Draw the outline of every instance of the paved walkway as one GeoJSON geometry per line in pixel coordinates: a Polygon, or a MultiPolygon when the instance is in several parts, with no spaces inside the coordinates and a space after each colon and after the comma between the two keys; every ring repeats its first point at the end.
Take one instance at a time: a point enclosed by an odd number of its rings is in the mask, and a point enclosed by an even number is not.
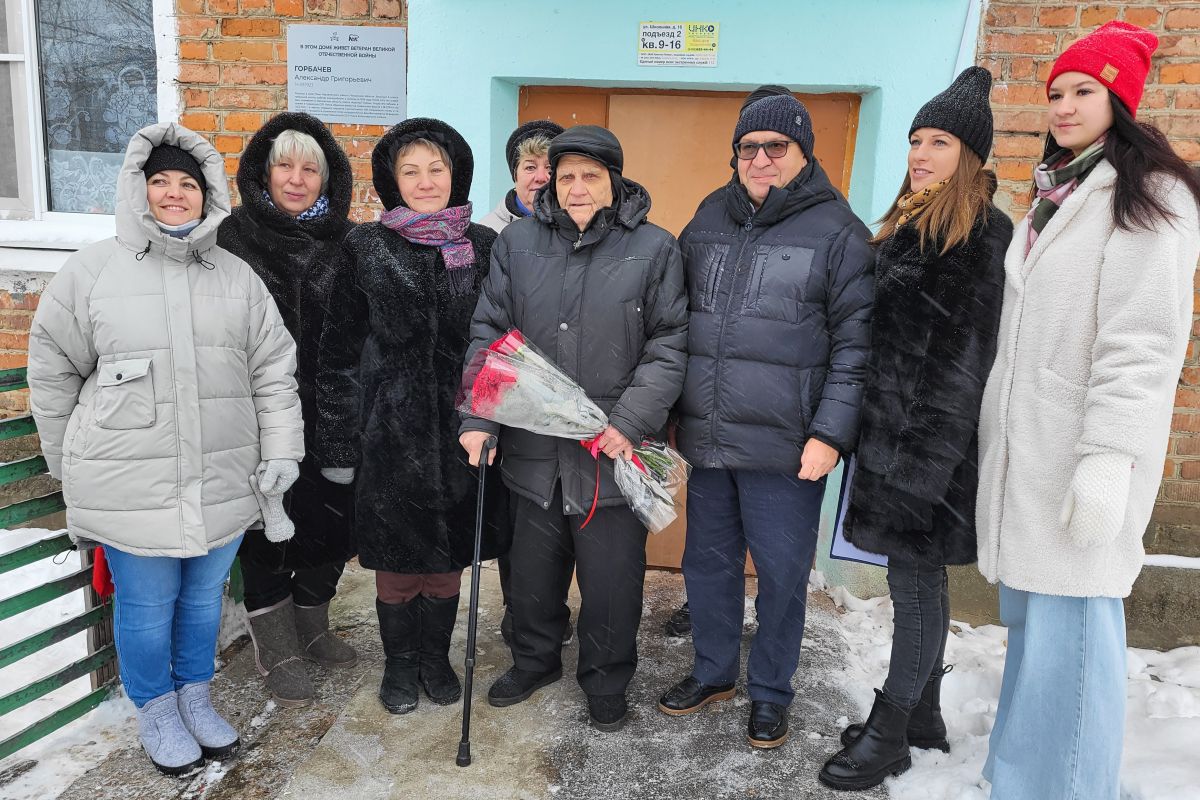
{"type": "MultiPolygon", "coordinates": [[[[224,654],[228,663],[213,684],[217,703],[243,733],[243,755],[223,770],[215,765],[188,780],[158,777],[138,750],[123,750],[71,786],[62,800],[262,799],[333,800],[477,800],[655,800],[659,798],[885,798],[886,792],[836,794],[820,786],[814,776],[836,745],[836,718],[856,715],[851,701],[831,686],[829,675],[840,669],[845,645],[836,630],[837,613],[824,595],[812,595],[789,743],[773,751],[755,751],[746,744],[744,730],[749,703],[743,696],[687,718],[670,718],[655,711],[656,696],[690,669],[691,641],[663,637],[663,622],[682,600],[682,577],[662,572],[648,573],[639,670],[630,689],[631,719],[620,733],[603,735],[587,726],[585,698],[573,677],[576,646],[565,649],[564,679],[525,703],[502,710],[486,705],[486,688],[511,662],[499,635],[499,593],[495,570],[485,569],[472,737],[474,764],[466,769],[455,766],[461,707],[437,707],[424,699],[416,713],[396,717],[385,712],[376,699],[382,661],[374,619],[372,574],[353,567],[347,571],[334,610],[335,626],[361,653],[360,665],[349,672],[319,674],[319,701],[308,709],[280,710],[264,699],[249,646],[224,654]]],[[[461,665],[466,615],[464,611],[451,655],[461,665]]]]}

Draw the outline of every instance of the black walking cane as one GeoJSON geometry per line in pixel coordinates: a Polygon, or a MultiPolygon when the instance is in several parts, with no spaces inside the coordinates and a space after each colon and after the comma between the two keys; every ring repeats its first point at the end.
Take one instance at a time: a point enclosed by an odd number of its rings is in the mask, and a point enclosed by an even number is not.
{"type": "Polygon", "coordinates": [[[471,710],[473,691],[473,674],[475,663],[481,566],[480,562],[486,476],[489,455],[497,446],[497,438],[493,435],[486,439],[480,451],[477,506],[475,525],[470,598],[465,663],[465,676],[463,696],[462,734],[456,761],[457,766],[464,767],[471,765],[470,732],[471,710]]]}

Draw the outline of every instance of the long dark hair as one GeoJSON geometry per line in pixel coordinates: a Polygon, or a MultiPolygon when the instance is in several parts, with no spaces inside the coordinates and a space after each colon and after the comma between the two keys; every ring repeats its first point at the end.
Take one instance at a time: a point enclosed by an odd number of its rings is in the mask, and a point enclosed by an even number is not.
{"type": "MultiPolygon", "coordinates": [[[[1109,99],[1113,113],[1113,123],[1106,136],[1103,156],[1114,168],[1117,174],[1113,199],[1114,220],[1117,227],[1127,231],[1138,229],[1151,231],[1158,220],[1171,221],[1177,216],[1156,192],[1151,177],[1160,174],[1175,178],[1188,188],[1200,207],[1200,175],[1174,152],[1164,134],[1155,126],[1137,121],[1116,94],[1109,92],[1109,99]]],[[[1052,134],[1048,134],[1042,164],[1060,149],[1052,134]]]]}

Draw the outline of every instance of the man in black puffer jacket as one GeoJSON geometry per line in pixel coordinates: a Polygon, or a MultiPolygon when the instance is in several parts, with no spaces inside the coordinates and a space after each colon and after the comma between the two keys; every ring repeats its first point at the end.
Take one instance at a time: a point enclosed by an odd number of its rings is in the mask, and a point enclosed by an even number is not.
{"type": "Polygon", "coordinates": [[[677,408],[678,446],[695,467],[688,486],[688,528],[683,567],[692,616],[695,663],[692,674],[662,696],[659,709],[670,715],[691,714],[711,701],[732,698],[737,677],[743,613],[745,552],[748,546],[758,572],[758,630],[749,660],[747,683],[752,704],[747,734],[752,747],[776,747],[786,739],[791,677],[797,668],[803,631],[808,575],[813,562],[826,475],[855,444],[863,389],[873,288],[867,230],[812,156],[813,128],[806,108],[791,95],[762,98],[743,109],[733,137],[738,175],[721,191],[707,197],[681,236],[690,301],[689,357],[685,387],[677,408]]]}
{"type": "Polygon", "coordinates": [[[626,715],[625,691],[637,665],[636,636],[641,617],[646,531],[625,502],[613,479],[612,458],[627,456],[644,437],[659,434],[683,386],[688,317],[682,262],[675,237],[646,220],[651,201],[644,187],[622,176],[623,154],[613,133],[595,126],[577,126],[557,136],[550,145],[551,181],[536,196],[533,216],[512,222],[493,246],[491,266],[473,319],[468,357],[514,327],[576,381],[609,417],[610,425],[597,441],[604,454],[598,461],[575,441],[543,436],[473,418],[465,419],[460,440],[475,464],[487,435],[500,434],[502,479],[514,494],[516,527],[510,555],[514,666],[489,689],[489,702],[497,707],[516,704],[561,676],[561,642],[568,615],[566,600],[573,554],[583,602],[577,624],[579,643],[578,681],[587,694],[592,725],[607,732],[620,727],[626,715]],[[581,527],[594,503],[596,512],[585,528],[581,527]]]}

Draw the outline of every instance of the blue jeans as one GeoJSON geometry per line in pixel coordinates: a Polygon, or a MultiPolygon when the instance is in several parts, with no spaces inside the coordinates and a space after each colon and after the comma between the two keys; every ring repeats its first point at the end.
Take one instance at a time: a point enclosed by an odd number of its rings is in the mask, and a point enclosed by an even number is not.
{"type": "Polygon", "coordinates": [[[138,708],[155,698],[188,684],[209,681],[213,675],[216,643],[220,627],[223,587],[241,540],[240,536],[233,541],[202,556],[189,558],[156,557],[132,555],[110,546],[104,547],[114,584],[114,628],[121,680],[127,694],[138,708]]]}
{"type": "Polygon", "coordinates": [[[807,584],[814,559],[825,480],[805,481],[793,475],[742,470],[694,469],[689,480],[687,501],[688,525],[682,564],[692,623],[695,660],[693,675],[706,686],[737,682],[744,611],[746,550],[753,557],[758,577],[758,593],[755,604],[759,626],[748,657],[747,686],[751,699],[789,706],[794,695],[790,682],[798,666],[806,611],[807,584]]]}
{"type": "Polygon", "coordinates": [[[1117,598],[1052,596],[1015,590],[1000,584],[1001,621],[1008,627],[1008,645],[1000,697],[983,776],[992,782],[991,800],[1118,800],[1119,776],[1125,719],[1126,679],[1125,623],[1122,601],[1117,598]]]}

